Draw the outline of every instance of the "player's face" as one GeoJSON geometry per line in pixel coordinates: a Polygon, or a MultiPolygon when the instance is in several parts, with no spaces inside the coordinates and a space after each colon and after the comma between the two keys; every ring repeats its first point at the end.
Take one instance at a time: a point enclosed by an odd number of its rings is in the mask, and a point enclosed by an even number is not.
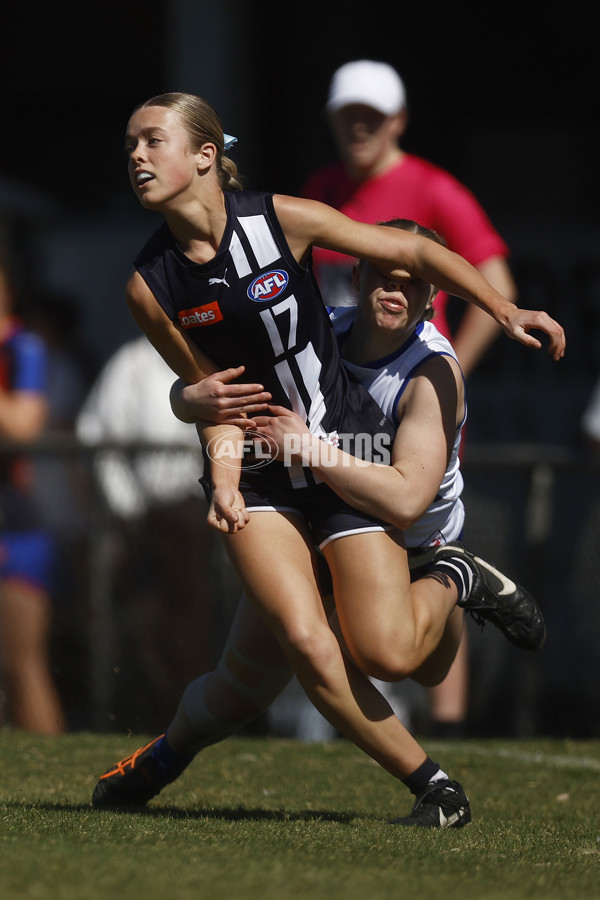
{"type": "Polygon", "coordinates": [[[341,157],[351,171],[362,177],[367,177],[382,171],[398,153],[398,140],[402,130],[400,115],[386,116],[371,107],[360,104],[351,104],[340,109],[331,115],[331,127],[341,157]]]}
{"type": "Polygon", "coordinates": [[[364,314],[363,321],[376,332],[384,332],[405,339],[411,335],[432,303],[434,296],[432,286],[423,280],[410,278],[399,280],[393,280],[380,273],[370,265],[363,263],[358,270],[359,303],[364,314]]]}
{"type": "Polygon", "coordinates": [[[193,186],[197,172],[197,158],[190,148],[187,134],[177,113],[170,109],[156,106],[143,108],[135,112],[128,123],[126,139],[126,151],[129,157],[128,171],[131,184],[142,205],[152,209],[163,209],[187,194],[193,186]]]}

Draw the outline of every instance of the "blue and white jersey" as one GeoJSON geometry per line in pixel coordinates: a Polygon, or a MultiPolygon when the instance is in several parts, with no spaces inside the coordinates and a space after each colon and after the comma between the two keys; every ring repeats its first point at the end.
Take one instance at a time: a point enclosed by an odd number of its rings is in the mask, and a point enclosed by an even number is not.
{"type": "MultiPolygon", "coordinates": [[[[395,353],[364,366],[355,365],[345,360],[344,364],[350,373],[364,385],[390,421],[398,428],[398,404],[411,379],[431,356],[444,355],[458,360],[449,341],[439,333],[431,322],[423,322],[417,328],[409,340],[395,353]]],[[[462,532],[464,520],[464,508],[461,497],[464,482],[460,468],[459,450],[462,430],[467,414],[457,428],[451,456],[437,496],[426,512],[405,534],[407,548],[426,547],[458,539],[462,532]]],[[[330,314],[339,340],[351,329],[356,313],[356,308],[336,308],[330,314]]]]}

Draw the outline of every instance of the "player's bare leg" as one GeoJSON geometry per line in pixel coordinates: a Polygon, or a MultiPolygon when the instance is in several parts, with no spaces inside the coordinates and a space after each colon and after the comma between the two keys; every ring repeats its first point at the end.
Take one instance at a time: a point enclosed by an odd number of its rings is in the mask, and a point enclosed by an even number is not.
{"type": "Polygon", "coordinates": [[[349,536],[329,542],[324,550],[332,575],[338,615],[341,629],[350,653],[363,672],[384,681],[398,681],[408,677],[427,660],[440,645],[449,615],[456,606],[459,593],[450,578],[423,578],[411,585],[407,556],[401,532],[378,532],[349,536]]]}
{"type": "Polygon", "coordinates": [[[279,514],[261,513],[253,518],[243,531],[225,538],[227,549],[247,592],[278,639],[291,666],[311,701],[333,726],[398,778],[405,777],[425,760],[426,755],[395,716],[388,703],[353,662],[345,658],[327,620],[315,578],[316,561],[309,533],[301,534],[302,526],[279,514]],[[272,569],[264,565],[264,547],[277,546],[277,555],[272,569]]]}
{"type": "Polygon", "coordinates": [[[432,733],[432,737],[463,737],[466,731],[468,716],[469,686],[469,648],[468,631],[463,629],[461,641],[455,658],[445,678],[438,684],[434,684],[428,688],[428,694],[432,733]]]}
{"type": "Polygon", "coordinates": [[[293,677],[293,673],[278,641],[244,593],[240,600],[227,641],[215,670],[202,676],[187,687],[179,704],[176,714],[167,731],[168,740],[173,750],[182,755],[194,755],[202,749],[238,731],[248,722],[267,710],[293,677]]]}
{"type": "Polygon", "coordinates": [[[48,734],[59,734],[65,732],[65,714],[52,676],[49,654],[50,624],[50,599],[46,593],[18,579],[4,581],[0,587],[0,659],[8,688],[11,721],[14,727],[33,732],[48,734]]]}

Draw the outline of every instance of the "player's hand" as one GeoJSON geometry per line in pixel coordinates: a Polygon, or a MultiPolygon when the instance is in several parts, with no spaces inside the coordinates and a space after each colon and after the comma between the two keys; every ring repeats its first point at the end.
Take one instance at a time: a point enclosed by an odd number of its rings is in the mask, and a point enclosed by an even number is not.
{"type": "Polygon", "coordinates": [[[513,306],[508,312],[508,317],[504,327],[506,334],[510,337],[530,347],[539,348],[543,345],[541,341],[529,333],[533,329],[540,330],[546,333],[549,338],[548,351],[556,362],[564,356],[566,341],[564,330],[561,325],[550,317],[547,312],[523,309],[513,306]]]}
{"type": "Polygon", "coordinates": [[[182,421],[193,423],[199,419],[218,424],[228,424],[246,428],[251,424],[248,418],[254,413],[266,410],[272,395],[263,389],[263,385],[250,383],[246,384],[232,383],[243,375],[245,367],[239,366],[215,373],[194,384],[187,384],[180,379],[173,384],[170,395],[173,412],[182,421]]]}
{"type": "Polygon", "coordinates": [[[281,460],[302,460],[302,451],[306,446],[306,436],[310,437],[310,432],[304,421],[295,413],[287,408],[276,405],[269,405],[270,416],[253,416],[253,431],[263,438],[265,449],[272,453],[274,458],[281,460]]]}
{"type": "Polygon", "coordinates": [[[213,491],[207,521],[211,527],[223,533],[234,534],[243,529],[250,519],[250,515],[245,507],[244,499],[239,491],[232,486],[222,487],[216,486],[213,491]]]}

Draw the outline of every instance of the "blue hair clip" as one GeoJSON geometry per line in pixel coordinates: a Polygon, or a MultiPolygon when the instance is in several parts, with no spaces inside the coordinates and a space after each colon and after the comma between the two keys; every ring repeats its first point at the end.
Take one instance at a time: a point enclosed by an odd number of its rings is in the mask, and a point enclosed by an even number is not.
{"type": "Polygon", "coordinates": [[[238,140],[237,138],[233,136],[228,134],[224,134],[224,150],[226,151],[230,149],[238,140]]]}

